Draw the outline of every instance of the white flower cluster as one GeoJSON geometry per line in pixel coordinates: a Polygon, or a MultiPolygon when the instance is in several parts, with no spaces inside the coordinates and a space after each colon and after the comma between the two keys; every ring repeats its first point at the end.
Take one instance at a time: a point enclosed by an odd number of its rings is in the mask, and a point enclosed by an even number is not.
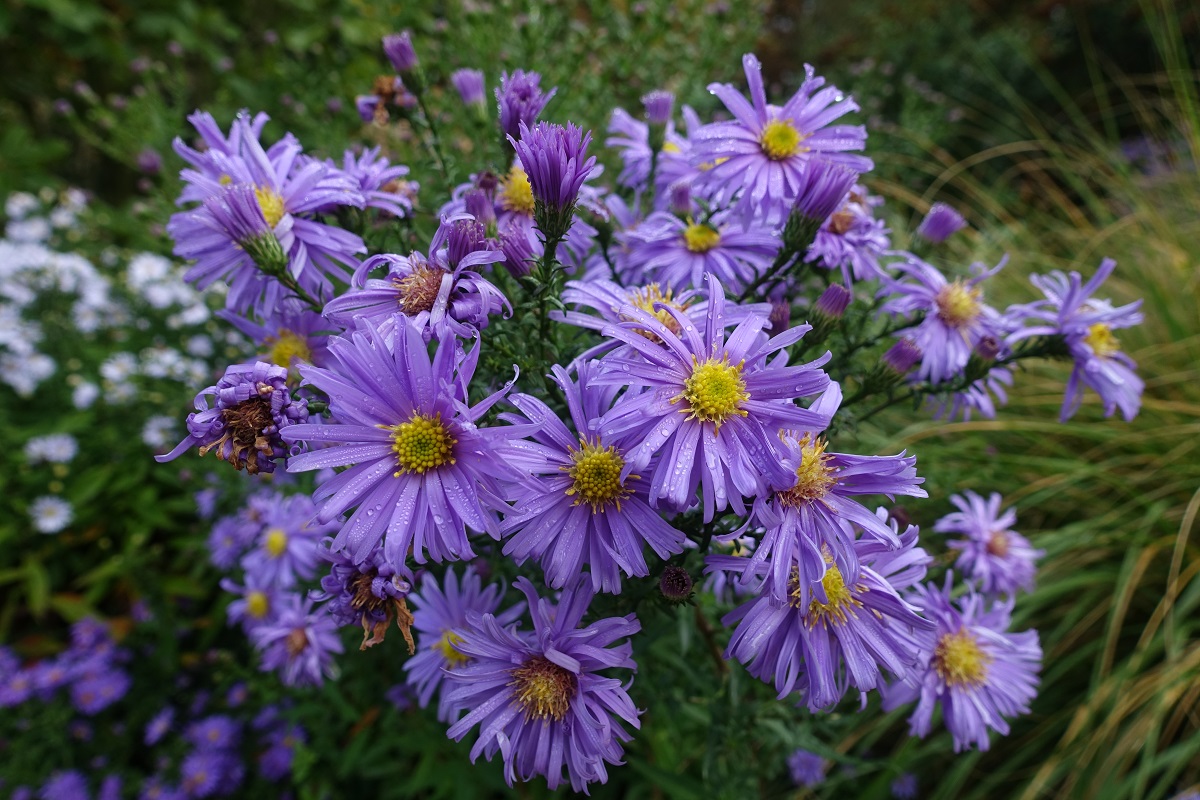
{"type": "Polygon", "coordinates": [[[202,324],[210,318],[211,312],[202,295],[183,280],[184,269],[161,255],[150,253],[139,253],[131,259],[126,271],[126,282],[130,289],[152,307],[159,310],[177,309],[167,319],[168,326],[174,329],[202,324]]]}

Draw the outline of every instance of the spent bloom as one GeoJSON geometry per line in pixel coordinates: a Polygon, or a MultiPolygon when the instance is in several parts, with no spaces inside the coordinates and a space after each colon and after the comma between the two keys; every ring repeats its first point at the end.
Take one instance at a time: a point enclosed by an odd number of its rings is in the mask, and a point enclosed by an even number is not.
{"type": "Polygon", "coordinates": [[[986,595],[999,594],[1013,595],[1019,589],[1032,591],[1037,559],[1045,553],[1033,548],[1026,538],[1012,529],[1016,522],[1016,512],[1012,508],[1000,514],[1001,496],[994,492],[987,500],[968,490],[961,495],[951,495],[950,502],[959,510],[943,517],[935,523],[933,530],[940,533],[959,533],[965,538],[947,541],[949,548],[960,551],[955,567],[965,578],[978,581],[980,590],[986,595]]]}
{"type": "Polygon", "coordinates": [[[942,589],[932,584],[915,587],[909,598],[938,628],[924,641],[920,667],[908,678],[888,688],[884,708],[888,710],[917,699],[917,705],[909,720],[911,733],[922,738],[930,732],[935,705],[941,704],[943,721],[952,735],[956,752],[975,746],[984,751],[989,748],[989,729],[1008,735],[1008,719],[1029,712],[1029,705],[1036,695],[1042,654],[1036,630],[1010,634],[1012,600],[995,602],[987,609],[985,598],[971,590],[955,602],[950,597],[952,573],[942,589]]]}
{"type": "Polygon", "coordinates": [[[452,336],[440,337],[432,361],[421,334],[406,324],[398,327],[392,346],[370,325],[362,325],[344,337],[333,337],[329,343],[331,362],[328,368],[300,367],[305,380],[328,396],[331,424],[300,424],[283,431],[288,441],[329,445],[289,458],[288,471],[350,467],[320,485],[315,494],[320,524],[330,523],[352,508],[356,508],[334,539],[333,550],[347,549],[355,563],[363,563],[380,540],[384,540],[384,555],[392,564],[403,564],[411,547],[416,562],[453,560],[475,556],[466,536],[466,528],[500,537],[495,511],[501,504],[497,476],[504,461],[496,450],[520,430],[477,427],[476,422],[507,390],[507,386],[472,408],[466,405],[466,390],[478,361],[479,345],[463,356],[452,336]]]}
{"type": "Polygon", "coordinates": [[[412,654],[414,648],[410,630],[413,620],[405,599],[412,589],[413,575],[402,562],[398,567],[385,560],[381,547],[377,546],[362,563],[356,565],[346,552],[329,549],[330,540],[326,540],[317,552],[329,565],[329,572],[320,579],[320,589],[311,593],[312,599],[325,604],[323,608],[341,626],[360,626],[363,632],[360,651],[383,642],[394,619],[412,654]]]}
{"type": "Polygon", "coordinates": [[[534,631],[524,636],[516,628],[504,628],[492,614],[471,614],[457,650],[473,660],[448,676],[454,687],[448,702],[470,711],[447,730],[448,736],[458,742],[477,725],[480,733],[470,753],[473,761],[483,754],[490,760],[498,751],[503,756],[508,785],[543,775],[552,791],[564,782],[563,769],[574,791],[584,791],[590,782],[607,782],[606,764],[622,764],[622,743],[631,739],[622,723],[639,728],[638,712],[627,692],[628,683],[599,673],[610,668],[636,670],[628,638],[642,628],[634,615],[605,618],[579,628],[593,595],[587,579],[563,591],[557,605],[538,597],[532,583],[519,577],[515,585],[527,598],[534,631]]]}
{"type": "Polygon", "coordinates": [[[874,167],[870,159],[846,152],[864,148],[867,134],[862,126],[829,124],[859,107],[833,86],[824,87],[825,79],[815,76],[813,68],[807,64],[805,81],[783,107],[767,104],[759,60],[750,53],[742,58],[750,93],[750,101],[730,84],[711,84],[708,88],[726,107],[735,120],[709,124],[692,133],[692,162],[702,170],[697,185],[719,203],[735,203],[736,213],[748,222],[754,217],[775,223],[787,215],[799,191],[810,160],[817,156],[861,174],[874,167]]]}

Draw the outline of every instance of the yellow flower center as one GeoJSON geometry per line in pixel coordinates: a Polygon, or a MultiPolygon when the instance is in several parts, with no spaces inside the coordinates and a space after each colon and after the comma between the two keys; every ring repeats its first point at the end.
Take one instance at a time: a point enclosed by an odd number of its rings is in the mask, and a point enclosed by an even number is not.
{"type": "Polygon", "coordinates": [[[976,639],[964,629],[959,632],[942,636],[934,650],[933,663],[935,669],[944,682],[951,686],[978,685],[986,678],[988,663],[993,659],[981,649],[976,639]]]}
{"type": "Polygon", "coordinates": [[[1114,335],[1111,328],[1105,323],[1095,323],[1089,326],[1088,333],[1084,339],[1084,343],[1088,345],[1098,357],[1108,357],[1119,351],[1120,347],[1119,341],[1114,335]]]}
{"type": "Polygon", "coordinates": [[[692,253],[704,253],[710,251],[720,243],[721,237],[719,232],[713,227],[707,224],[692,222],[685,230],[683,234],[686,247],[692,253]]]}
{"type": "Polygon", "coordinates": [[[402,312],[409,315],[415,315],[421,312],[428,312],[433,309],[440,291],[443,278],[447,273],[445,270],[423,263],[416,266],[408,275],[401,278],[394,277],[393,281],[399,293],[399,305],[402,312]]]}
{"type": "Polygon", "coordinates": [[[451,669],[457,668],[469,661],[470,657],[457,650],[457,645],[463,643],[463,637],[451,630],[446,630],[435,644],[431,648],[441,654],[451,669]]]}
{"type": "Polygon", "coordinates": [[[500,181],[499,198],[501,206],[507,210],[527,216],[533,216],[535,205],[531,184],[525,171],[518,165],[514,165],[507,177],[500,181]]]}
{"type": "MultiPolygon", "coordinates": [[[[581,438],[579,450],[570,450],[573,463],[570,467],[562,467],[574,481],[564,494],[575,497],[574,505],[585,503],[591,506],[593,513],[602,512],[610,505],[614,505],[619,512],[622,499],[633,492],[625,488],[620,475],[626,462],[614,446],[602,447],[598,443],[592,444],[581,438]]],[[[637,475],[630,475],[629,479],[637,479],[637,475]]]]}
{"type": "MultiPolygon", "coordinates": [[[[666,308],[655,308],[658,303],[683,312],[691,303],[673,300],[673,290],[669,289],[663,293],[658,283],[651,283],[642,288],[632,290],[629,296],[630,303],[640,309],[657,318],[666,328],[674,333],[679,334],[681,330],[681,326],[672,314],[666,308]]],[[[659,337],[649,331],[637,329],[638,333],[652,341],[660,341],[659,337]]]]}
{"type": "Polygon", "coordinates": [[[718,430],[720,424],[731,415],[747,416],[748,412],[740,408],[740,403],[749,400],[750,396],[741,374],[744,361],[734,365],[729,364],[727,355],[720,360],[710,358],[701,364],[693,355],[693,371],[684,384],[683,391],[671,400],[672,404],[684,399],[689,407],[680,410],[688,414],[688,420],[697,419],[707,422],[713,422],[718,430]]]}
{"type": "MultiPolygon", "coordinates": [[[[815,597],[810,598],[805,620],[809,628],[813,628],[818,624],[845,624],[848,612],[854,615],[853,608],[862,606],[851,587],[847,587],[840,569],[833,563],[832,556],[826,547],[824,555],[828,567],[821,581],[826,597],[826,602],[822,602],[815,597]]],[[[801,608],[800,601],[799,570],[793,566],[791,574],[789,604],[794,608],[801,608]]],[[[859,592],[867,591],[859,586],[859,592]]]]}
{"type": "Polygon", "coordinates": [[[968,286],[960,279],[943,287],[935,297],[937,315],[944,323],[953,328],[961,328],[973,322],[981,313],[981,291],[977,288],[968,286]]]}
{"type": "Polygon", "coordinates": [[[837,482],[834,471],[827,462],[833,457],[825,453],[826,443],[822,438],[813,441],[811,435],[807,435],[800,441],[801,455],[800,463],[796,470],[797,483],[788,490],[778,493],[779,502],[786,507],[796,507],[823,498],[837,482]]]}
{"type": "Polygon", "coordinates": [[[295,332],[285,329],[280,329],[277,336],[267,338],[264,343],[270,347],[267,355],[272,363],[285,368],[290,368],[294,362],[312,363],[312,353],[305,337],[295,332]]]}
{"type": "Polygon", "coordinates": [[[219,184],[223,186],[227,186],[232,184],[233,180],[231,176],[227,174],[222,174],[218,180],[219,184]]]}
{"type": "Polygon", "coordinates": [[[283,198],[271,189],[263,187],[255,187],[254,193],[267,223],[271,228],[275,227],[286,213],[283,198]]]}
{"type": "Polygon", "coordinates": [[[781,161],[788,158],[800,151],[800,144],[804,137],[790,122],[782,120],[773,120],[765,126],[760,136],[760,144],[763,151],[771,160],[781,161]]]}
{"type": "Polygon", "coordinates": [[[667,141],[662,145],[662,152],[676,154],[678,154],[682,152],[680,147],[673,142],[667,141]]]}
{"type": "Polygon", "coordinates": [[[447,463],[455,463],[453,448],[457,441],[438,415],[428,416],[417,413],[409,421],[393,426],[380,426],[392,432],[392,448],[396,455],[398,469],[394,474],[394,478],[409,473],[422,474],[429,470],[438,468],[447,463]]]}
{"type": "Polygon", "coordinates": [[[268,597],[264,592],[256,591],[251,591],[246,594],[246,609],[248,614],[252,617],[260,619],[265,617],[269,611],[269,601],[268,597]]]}
{"type": "Polygon", "coordinates": [[[577,689],[575,676],[566,669],[551,662],[543,656],[534,656],[511,672],[513,679],[508,685],[514,688],[514,696],[523,708],[526,718],[551,719],[559,723],[565,718],[577,689]]]}
{"type": "Polygon", "coordinates": [[[999,557],[1006,557],[1009,551],[1010,541],[1006,531],[993,531],[986,545],[986,551],[991,555],[999,557]]]}
{"type": "Polygon", "coordinates": [[[265,541],[265,548],[268,554],[273,558],[278,558],[286,551],[288,543],[288,537],[285,531],[280,528],[271,528],[266,532],[265,541]]]}

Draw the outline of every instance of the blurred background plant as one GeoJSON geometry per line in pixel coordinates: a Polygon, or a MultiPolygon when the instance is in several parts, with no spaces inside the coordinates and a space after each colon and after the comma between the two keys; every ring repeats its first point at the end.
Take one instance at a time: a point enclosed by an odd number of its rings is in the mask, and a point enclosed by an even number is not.
{"type": "MultiPolygon", "coordinates": [[[[167,706],[187,718],[236,713],[227,693],[242,683],[254,709],[274,708],[305,731],[288,746],[300,797],[339,796],[360,788],[384,797],[505,795],[498,764],[461,768],[465,751],[397,691],[402,651],[394,640],[361,655],[352,675],[317,692],[285,692],[255,669],[244,640],[224,626],[224,604],[204,544],[212,523],[198,519],[185,464],[154,468],[149,455],[180,434],[179,398],[207,384],[228,342],[197,299],[155,292],[179,273],[162,230],[182,162],[169,149],[192,109],[204,107],[225,124],[242,107],[272,114],[266,141],[293,130],[309,151],[336,156],[348,141],[380,142],[420,174],[418,142],[362,124],[353,105],[382,69],[379,36],[411,27],[431,84],[442,88],[454,68],[481,67],[493,87],[500,69],[533,68],[561,89],[547,115],[602,130],[614,105],[634,109],[647,89],[664,86],[704,113],[713,109],[706,83],[738,79],[738,55],[758,51],[778,87],[792,86],[804,60],[863,102],[877,168],[867,183],[888,198],[898,245],[935,198],[958,206],[973,226],[946,254],[957,263],[1012,255],[993,292],[1009,302],[1028,297],[1026,275],[1054,268],[1091,270],[1105,254],[1121,262],[1109,289],[1115,303],[1145,297],[1146,322],[1121,338],[1148,383],[1142,413],[1130,426],[1103,422],[1093,404],[1067,425],[1056,422],[1064,370],[1030,368],[997,420],[948,424],[887,414],[860,429],[861,452],[917,451],[932,499],[905,507],[926,532],[956,490],[999,491],[1018,509],[1018,528],[1045,551],[1035,592],[1018,603],[1016,628],[1037,627],[1047,656],[1035,711],[985,753],[952,754],[946,734],[910,740],[900,712],[865,726],[835,714],[800,729],[790,705],[767,717],[741,698],[762,690],[737,667],[722,673],[702,642],[683,640],[675,609],[662,609],[644,619],[656,656],[675,670],[638,678],[647,720],[671,717],[672,726],[647,724],[601,797],[835,796],[889,797],[896,779],[915,774],[920,797],[1171,798],[1200,783],[1200,543],[1194,534],[1200,491],[1200,115],[1194,54],[1200,51],[1200,11],[1163,2],[878,3],[702,2],[447,3],[437,9],[342,0],[257,4],[12,2],[0,11],[0,34],[19,45],[0,50],[0,193],[32,193],[4,210],[5,385],[1,386],[0,640],[28,660],[64,652],[69,623],[100,616],[132,659],[124,664],[139,690],[91,720],[140,730],[167,706]],[[797,791],[784,761],[799,746],[825,758],[826,783],[797,791]],[[76,451],[63,462],[27,453],[30,440],[54,433],[72,436],[76,451]],[[37,535],[64,508],[32,507],[43,496],[66,502],[74,522],[64,536],[37,535]],[[41,353],[55,369],[25,390],[41,353]],[[79,402],[84,383],[96,389],[91,404],[79,402]]],[[[138,774],[151,756],[86,744],[66,698],[57,696],[0,722],[0,755],[22,752],[20,774],[6,766],[0,788],[42,780],[50,766],[138,774]]],[[[473,130],[455,98],[446,98],[448,128],[473,130]]],[[[436,206],[445,187],[423,186],[424,212],[436,206]]],[[[464,159],[479,142],[462,136],[450,148],[464,159]]],[[[225,486],[222,511],[237,508],[238,492],[225,486]]],[[[260,764],[272,745],[262,732],[254,760],[260,764]]],[[[532,783],[521,796],[547,794],[532,783]]]]}

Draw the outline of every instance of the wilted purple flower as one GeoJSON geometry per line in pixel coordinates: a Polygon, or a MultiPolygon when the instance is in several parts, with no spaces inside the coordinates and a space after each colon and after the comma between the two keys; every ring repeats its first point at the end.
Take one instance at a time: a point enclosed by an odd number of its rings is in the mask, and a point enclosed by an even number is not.
{"type": "Polygon", "coordinates": [[[547,93],[542,92],[540,86],[541,76],[535,72],[527,72],[517,69],[511,76],[506,72],[502,73],[499,87],[495,89],[495,96],[498,102],[500,127],[503,134],[512,140],[521,137],[520,125],[532,126],[558,89],[553,88],[547,93]]]}
{"type": "Polygon", "coordinates": [[[645,95],[641,98],[649,125],[664,126],[671,120],[675,97],[672,92],[661,90],[655,90],[645,95]]]}
{"type": "Polygon", "coordinates": [[[502,505],[496,480],[504,462],[496,450],[509,438],[524,431],[476,427],[476,422],[509,388],[505,387],[474,407],[466,406],[466,391],[479,357],[479,344],[463,358],[451,336],[440,338],[432,362],[420,333],[403,324],[396,331],[393,349],[371,326],[361,326],[346,337],[334,337],[330,344],[332,362],[330,368],[301,367],[306,380],[329,396],[332,424],[292,426],[283,432],[291,442],[316,442],[332,445],[290,458],[289,472],[351,466],[320,486],[313,497],[320,506],[318,521],[327,524],[357,505],[335,539],[333,549],[347,549],[356,563],[362,563],[382,538],[385,558],[394,565],[404,562],[411,547],[417,563],[474,557],[466,535],[466,527],[500,538],[494,510],[502,505]]]}
{"type": "Polygon", "coordinates": [[[965,228],[967,224],[961,214],[945,203],[938,202],[933,204],[915,232],[917,236],[935,244],[939,244],[961,229],[965,228]]]}
{"type": "Polygon", "coordinates": [[[888,298],[881,309],[885,313],[898,314],[916,312],[924,313],[924,317],[920,324],[904,332],[922,352],[922,360],[916,378],[936,384],[948,381],[961,374],[976,347],[984,337],[1005,338],[1005,325],[999,314],[982,300],[982,291],[977,285],[1003,267],[1007,258],[990,270],[976,264],[977,275],[969,280],[957,279],[952,282],[933,266],[910,255],[897,267],[907,279],[891,281],[886,289],[888,298]]]}
{"type": "Polygon", "coordinates": [[[1113,259],[1104,259],[1094,276],[1085,285],[1079,272],[1072,271],[1069,275],[1056,271],[1044,276],[1031,276],[1030,281],[1045,294],[1045,299],[1009,309],[1009,316],[1019,322],[1035,321],[1033,326],[1023,328],[1009,338],[1010,343],[1032,336],[1063,336],[1074,362],[1074,367],[1066,388],[1060,419],[1064,422],[1073,415],[1081,403],[1084,385],[1089,386],[1100,395],[1107,417],[1119,409],[1127,422],[1137,415],[1145,383],[1135,374],[1136,363],[1122,352],[1113,331],[1142,323],[1141,299],[1115,309],[1109,301],[1091,297],[1117,266],[1113,259]]]}
{"type": "Polygon", "coordinates": [[[1012,508],[1000,514],[1001,495],[994,493],[986,500],[973,492],[967,491],[960,495],[950,496],[950,502],[960,510],[944,516],[935,523],[933,530],[940,533],[961,533],[966,538],[948,541],[947,546],[960,552],[954,568],[968,579],[978,581],[983,594],[1015,594],[1018,589],[1032,591],[1037,559],[1044,555],[1044,551],[1034,549],[1026,538],[1012,529],[1016,521],[1016,512],[1012,508]]]}
{"type": "Polygon", "coordinates": [[[491,614],[472,614],[456,649],[473,660],[448,675],[454,686],[447,701],[470,712],[449,728],[447,735],[458,742],[477,724],[481,732],[470,753],[473,761],[483,754],[490,760],[498,750],[505,761],[505,778],[509,785],[543,775],[552,791],[563,783],[563,768],[574,791],[583,791],[588,783],[607,780],[606,764],[621,764],[622,743],[631,739],[621,722],[639,728],[638,712],[627,692],[629,684],[598,673],[611,668],[636,670],[630,643],[612,644],[641,630],[635,615],[602,619],[582,629],[578,627],[593,596],[586,580],[563,591],[557,605],[538,597],[532,584],[522,576],[515,585],[526,596],[535,631],[526,637],[504,626],[491,614]]]}
{"type": "Polygon", "coordinates": [[[697,183],[720,204],[735,203],[736,213],[749,223],[751,219],[767,224],[783,220],[800,192],[811,159],[819,157],[860,174],[873,168],[871,159],[844,151],[864,149],[867,134],[862,126],[830,125],[832,121],[858,108],[857,104],[832,86],[823,88],[824,78],[815,77],[813,67],[805,65],[806,77],[800,88],[783,107],[767,105],[759,60],[749,53],[742,58],[750,92],[750,102],[730,84],[712,84],[707,88],[725,104],[736,120],[706,125],[691,135],[692,147],[691,162],[702,170],[697,183]]]}
{"type": "MultiPolygon", "coordinates": [[[[800,602],[799,572],[793,568],[784,587],[785,603],[779,603],[772,575],[768,574],[762,594],[722,618],[725,625],[737,623],[726,654],[744,663],[752,675],[774,685],[781,699],[797,687],[812,712],[837,704],[851,686],[863,693],[884,687],[884,672],[903,678],[919,666],[923,634],[934,627],[897,593],[923,577],[930,558],[917,546],[917,529],[911,526],[899,538],[899,548],[863,537],[853,544],[860,567],[857,581],[847,581],[829,553],[825,575],[812,589],[810,601],[800,602]]],[[[765,571],[768,565],[752,566],[750,560],[710,555],[708,567],[752,574],[765,571]]]]}
{"type": "Polygon", "coordinates": [[[720,282],[709,274],[710,301],[703,334],[685,313],[665,308],[680,328],[679,335],[654,316],[630,305],[620,311],[632,321],[606,327],[603,333],[626,344],[641,357],[610,356],[602,362],[606,370],[592,380],[597,383],[647,387],[635,396],[627,393],[594,430],[606,438],[630,436],[641,443],[630,450],[622,475],[647,470],[655,453],[666,453],[649,476],[651,506],[662,501],[679,511],[694,503],[697,489],[701,489],[704,520],[711,520],[716,512],[731,506],[740,516],[746,513],[741,497],[758,495],[766,484],[783,484],[792,474],[778,462],[779,432],[784,429],[823,429],[829,418],[795,405],[794,399],[824,391],[830,380],[820,368],[830,355],[800,366],[786,366],[769,356],[798,341],[812,328],[804,324],[768,340],[763,332],[767,318],[751,314],[725,339],[725,294],[720,282]]]}
{"type": "Polygon", "coordinates": [[[394,620],[408,646],[410,656],[414,649],[410,630],[413,620],[405,599],[412,590],[413,576],[402,561],[397,567],[383,557],[383,547],[377,546],[362,563],[356,565],[346,552],[329,549],[330,540],[326,540],[317,551],[330,565],[330,572],[320,579],[321,590],[310,593],[312,600],[325,604],[324,609],[341,626],[361,626],[363,636],[360,651],[383,642],[387,631],[394,620]]]}
{"type": "Polygon", "coordinates": [[[169,453],[154,457],[161,463],[172,460],[195,445],[202,456],[215,449],[218,458],[227,461],[238,470],[245,468],[249,474],[274,471],[276,460],[289,454],[279,435],[291,425],[307,421],[308,415],[306,400],[293,401],[287,383],[288,369],[261,362],[250,365],[232,365],[216,384],[201,391],[195,398],[196,412],[187,417],[188,436],[169,453]],[[216,404],[209,408],[208,397],[216,398],[216,404]]]}
{"type": "Polygon", "coordinates": [[[535,203],[534,218],[539,229],[548,241],[561,239],[570,227],[581,187],[595,172],[596,158],[586,156],[592,134],[568,122],[565,127],[552,123],[540,122],[529,129],[523,121],[519,127],[520,138],[509,137],[529,182],[535,203]]]}
{"type": "Polygon", "coordinates": [[[996,602],[986,611],[984,598],[972,591],[953,602],[950,597],[953,574],[949,574],[943,588],[931,584],[916,587],[909,599],[938,625],[934,635],[926,640],[922,655],[923,668],[885,691],[885,709],[889,710],[913,700],[919,700],[909,721],[911,734],[923,737],[929,733],[935,704],[942,703],[944,723],[952,735],[956,752],[975,746],[984,751],[989,748],[989,728],[1007,736],[1009,729],[1006,719],[1029,712],[1029,704],[1036,695],[1042,653],[1036,630],[1010,634],[1012,600],[996,602]]]}
{"type": "Polygon", "coordinates": [[[797,749],[788,758],[787,763],[793,782],[797,785],[810,788],[820,785],[824,781],[829,762],[823,757],[806,749],[797,749]]]}
{"type": "MultiPolygon", "coordinates": [[[[498,625],[506,627],[515,622],[524,612],[524,602],[496,614],[504,592],[502,585],[493,584],[483,587],[480,575],[467,565],[460,582],[453,567],[447,569],[441,586],[431,572],[422,575],[420,590],[409,595],[414,607],[414,626],[418,632],[417,654],[405,661],[406,683],[416,691],[419,707],[426,708],[445,678],[469,662],[471,658],[457,649],[467,625],[468,613],[495,615],[498,625]]],[[[438,719],[443,722],[452,722],[459,709],[447,702],[447,692],[439,693],[438,719]]]]}
{"type": "Polygon", "coordinates": [[[730,292],[740,293],[764,274],[779,249],[780,241],[775,233],[765,228],[741,229],[730,224],[726,215],[716,215],[703,222],[684,220],[664,212],[655,212],[627,236],[628,265],[636,269],[622,276],[627,283],[656,283],[675,291],[702,287],[705,273],[713,273],[730,292]]]}
{"type": "Polygon", "coordinates": [[[531,477],[515,486],[508,496],[516,511],[506,516],[501,529],[509,537],[502,552],[520,564],[532,557],[541,561],[548,588],[559,589],[576,581],[586,564],[594,591],[621,592],[621,574],[642,578],[650,573],[642,550],[649,545],[661,560],[683,551],[684,535],[666,522],[648,503],[649,482],[624,471],[628,449],[638,442],[634,437],[605,437],[591,432],[591,425],[609,409],[619,387],[594,383],[592,364],[579,363],[577,383],[558,364],[552,368],[554,381],[563,390],[574,431],[570,430],[546,404],[531,396],[517,393],[508,399],[524,416],[502,415],[502,419],[518,424],[528,421],[534,424],[533,441],[513,441],[508,461],[531,477]]]}
{"type": "Polygon", "coordinates": [[[449,78],[459,94],[465,106],[482,108],[485,103],[485,78],[483,72],[479,70],[465,68],[454,71],[449,78]]]}
{"type": "Polygon", "coordinates": [[[382,46],[385,54],[397,72],[403,74],[416,69],[418,65],[418,58],[411,40],[411,32],[406,30],[398,34],[390,34],[383,37],[382,46]]]}
{"type": "Polygon", "coordinates": [[[286,686],[321,685],[326,677],[332,678],[337,671],[332,657],[343,652],[336,622],[325,612],[313,612],[311,602],[294,595],[287,595],[274,621],[265,622],[249,632],[252,642],[262,655],[261,671],[277,671],[286,686]]]}
{"type": "Polygon", "coordinates": [[[146,726],[143,739],[145,745],[149,747],[158,743],[172,727],[176,711],[170,707],[166,707],[153,717],[146,726]]]}

